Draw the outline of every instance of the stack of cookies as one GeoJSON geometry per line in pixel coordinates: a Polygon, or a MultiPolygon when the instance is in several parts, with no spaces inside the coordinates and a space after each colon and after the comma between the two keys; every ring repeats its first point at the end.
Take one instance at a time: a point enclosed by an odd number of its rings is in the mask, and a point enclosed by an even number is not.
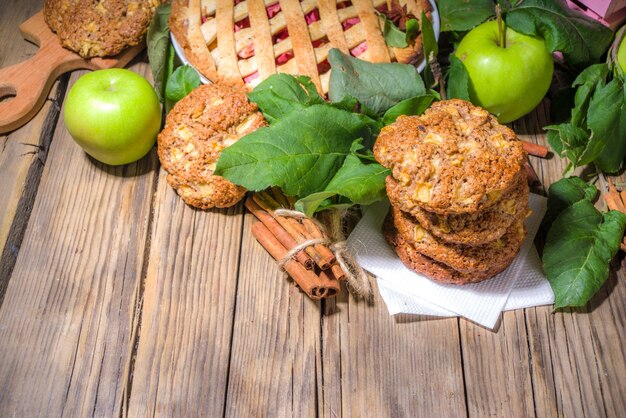
{"type": "Polygon", "coordinates": [[[488,112],[465,101],[455,99],[437,102],[421,116],[402,116],[395,122],[382,130],[373,149],[378,162],[393,171],[386,182],[387,191],[392,207],[384,226],[385,236],[405,265],[413,270],[440,282],[461,284],[478,282],[489,278],[503,270],[514,260],[525,236],[524,220],[528,213],[528,188],[524,164],[526,156],[521,143],[511,129],[502,125],[488,112]]]}

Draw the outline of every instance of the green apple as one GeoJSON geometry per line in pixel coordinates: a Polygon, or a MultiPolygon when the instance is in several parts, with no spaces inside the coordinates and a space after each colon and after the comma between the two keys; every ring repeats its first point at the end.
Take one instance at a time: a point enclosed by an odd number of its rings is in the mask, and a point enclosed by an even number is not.
{"type": "Polygon", "coordinates": [[[154,145],[161,123],[161,109],[156,93],[148,81],[138,74],[126,69],[107,69],[91,72],[79,78],[70,91],[65,102],[64,117],[68,131],[85,152],[97,160],[110,165],[126,164],[138,160],[147,154],[154,145]]]}
{"type": "Polygon", "coordinates": [[[626,36],[624,36],[621,41],[617,52],[617,61],[620,67],[625,74],[626,72],[626,36]]]}
{"type": "Polygon", "coordinates": [[[498,21],[491,21],[482,24],[471,30],[461,41],[455,54],[463,63],[469,75],[470,83],[469,90],[471,101],[496,115],[501,123],[508,123],[528,113],[539,104],[547,92],[551,82],[553,71],[553,58],[546,48],[542,39],[518,33],[507,27],[505,34],[505,46],[500,47],[498,21]]]}

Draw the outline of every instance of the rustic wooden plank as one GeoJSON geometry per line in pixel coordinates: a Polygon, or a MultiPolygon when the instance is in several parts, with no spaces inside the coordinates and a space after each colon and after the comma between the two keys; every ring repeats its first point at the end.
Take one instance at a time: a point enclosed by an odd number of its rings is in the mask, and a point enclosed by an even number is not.
{"type": "Polygon", "coordinates": [[[401,417],[407,416],[458,417],[466,416],[463,376],[459,346],[458,322],[456,318],[436,319],[412,316],[391,317],[376,288],[373,305],[344,296],[334,302],[327,303],[323,319],[323,393],[320,399],[320,415],[326,417],[346,416],[401,417]]]}
{"type": "Polygon", "coordinates": [[[533,392],[528,354],[528,346],[523,309],[504,313],[498,331],[493,332],[465,320],[461,320],[461,342],[463,349],[463,360],[469,416],[473,417],[496,416],[517,416],[530,417],[534,416],[533,392]]]}
{"type": "Polygon", "coordinates": [[[233,334],[227,397],[226,402],[226,416],[315,417],[317,410],[316,392],[316,368],[320,361],[320,303],[312,301],[279,272],[276,263],[255,240],[251,234],[252,215],[247,215],[244,227],[239,280],[233,334]]]}
{"type": "MultiPolygon", "coordinates": [[[[130,328],[140,282],[156,163],[156,151],[137,163],[122,167],[107,167],[88,158],[69,136],[61,120],[57,127],[30,220],[0,314],[0,350],[3,360],[0,365],[0,416],[40,416],[85,415],[115,416],[119,414],[125,382],[124,367],[130,356],[130,328]]],[[[137,64],[133,69],[145,75],[150,71],[147,64],[137,64]]],[[[71,78],[71,84],[83,73],[75,73],[71,78]]]]}
{"type": "MultiPolygon", "coordinates": [[[[47,152],[58,117],[60,108],[58,104],[65,92],[67,78],[64,78],[60,88],[55,84],[49,96],[49,100],[34,119],[30,123],[7,135],[0,136],[0,188],[2,195],[0,202],[0,305],[19,250],[46,158],[47,152]]],[[[12,65],[26,59],[33,54],[37,48],[23,39],[18,27],[20,23],[36,13],[39,7],[38,2],[7,1],[0,4],[0,37],[3,41],[0,47],[0,67],[12,65]]]]}
{"type": "Polygon", "coordinates": [[[162,169],[156,196],[153,230],[151,241],[138,346],[128,407],[128,416],[223,416],[238,267],[238,260],[242,223],[242,204],[228,210],[202,211],[186,206],[167,183],[162,169]]]}

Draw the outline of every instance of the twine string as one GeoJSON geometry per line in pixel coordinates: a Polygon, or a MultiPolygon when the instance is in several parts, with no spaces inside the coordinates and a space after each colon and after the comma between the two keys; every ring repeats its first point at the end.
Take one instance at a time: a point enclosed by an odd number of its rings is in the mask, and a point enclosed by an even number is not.
{"type": "MultiPolygon", "coordinates": [[[[368,276],[364,269],[358,264],[348,249],[346,240],[333,243],[327,238],[316,238],[303,241],[288,252],[278,263],[279,267],[283,269],[284,264],[295,256],[299,252],[311,246],[319,244],[328,245],[335,256],[337,262],[346,274],[345,278],[349,289],[353,295],[363,298],[369,301],[373,298],[373,293],[370,281],[368,276]]],[[[307,215],[299,211],[281,208],[274,211],[275,216],[291,217],[298,219],[303,219],[308,218],[307,215]]],[[[327,236],[326,227],[315,218],[309,218],[319,228],[323,235],[327,236]]]]}

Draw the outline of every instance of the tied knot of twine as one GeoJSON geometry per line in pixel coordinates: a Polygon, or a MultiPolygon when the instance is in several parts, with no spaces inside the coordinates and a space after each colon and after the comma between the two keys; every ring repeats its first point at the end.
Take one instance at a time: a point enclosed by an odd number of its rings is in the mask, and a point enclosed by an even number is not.
{"type": "MultiPolygon", "coordinates": [[[[368,275],[365,271],[356,261],[348,249],[346,240],[334,242],[327,238],[313,238],[304,241],[292,248],[278,263],[280,268],[284,270],[284,264],[295,256],[299,252],[311,246],[320,244],[328,246],[335,256],[336,261],[345,273],[345,277],[349,290],[356,296],[368,300],[372,300],[373,294],[368,275]]],[[[281,208],[274,211],[277,216],[290,217],[298,219],[308,218],[305,214],[299,211],[281,208]]],[[[323,235],[328,236],[325,226],[316,219],[309,218],[319,228],[323,235]]]]}

